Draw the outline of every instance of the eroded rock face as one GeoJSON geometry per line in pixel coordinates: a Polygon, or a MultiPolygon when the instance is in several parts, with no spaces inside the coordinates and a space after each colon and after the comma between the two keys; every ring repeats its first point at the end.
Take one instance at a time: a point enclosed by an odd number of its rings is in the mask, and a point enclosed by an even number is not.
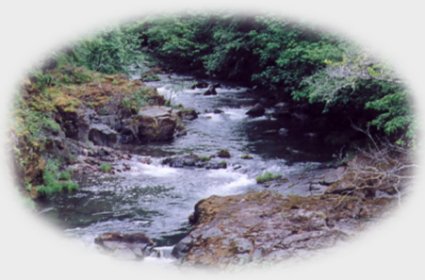
{"type": "Polygon", "coordinates": [[[346,238],[352,230],[361,227],[364,221],[377,215],[390,200],[383,198],[361,201],[356,197],[349,197],[343,198],[338,195],[326,195],[306,197],[286,197],[270,191],[264,191],[224,197],[212,196],[199,202],[195,207],[195,213],[190,217],[194,227],[192,231],[176,245],[172,254],[186,263],[206,265],[227,264],[236,264],[257,261],[281,260],[303,252],[333,245],[338,241],[346,238]]]}
{"type": "Polygon", "coordinates": [[[98,123],[100,124],[94,124],[90,127],[88,135],[89,140],[95,145],[112,147],[116,145],[118,139],[117,132],[108,126],[109,125],[98,123]]]}

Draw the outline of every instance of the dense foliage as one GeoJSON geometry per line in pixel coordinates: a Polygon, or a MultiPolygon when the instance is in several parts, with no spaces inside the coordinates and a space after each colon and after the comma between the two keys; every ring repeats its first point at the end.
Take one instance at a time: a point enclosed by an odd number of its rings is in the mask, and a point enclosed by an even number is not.
{"type": "Polygon", "coordinates": [[[338,115],[357,126],[369,131],[369,127],[373,127],[376,133],[389,136],[392,141],[406,146],[413,139],[413,117],[408,103],[406,90],[401,82],[386,68],[346,42],[311,28],[303,28],[296,24],[269,17],[260,16],[249,18],[240,18],[233,15],[213,16],[199,15],[194,17],[184,16],[163,18],[143,21],[138,28],[143,38],[142,45],[165,64],[177,70],[189,71],[223,79],[238,81],[279,93],[278,98],[285,100],[293,100],[321,105],[324,113],[333,112],[333,116],[338,115]]]}

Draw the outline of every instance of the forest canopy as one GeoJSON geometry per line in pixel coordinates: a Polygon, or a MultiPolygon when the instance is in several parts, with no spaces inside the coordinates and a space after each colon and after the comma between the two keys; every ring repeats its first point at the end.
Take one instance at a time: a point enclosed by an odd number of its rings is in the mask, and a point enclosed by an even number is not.
{"type": "Polygon", "coordinates": [[[307,27],[282,19],[265,16],[241,17],[229,15],[185,15],[142,19],[115,29],[109,30],[81,42],[60,56],[66,62],[104,73],[126,72],[132,65],[145,65],[153,62],[174,71],[189,72],[201,76],[243,83],[251,87],[263,89],[283,100],[302,102],[321,107],[324,114],[331,112],[335,114],[348,112],[352,115],[350,121],[376,135],[384,136],[401,145],[409,145],[414,137],[413,118],[408,99],[406,88],[386,66],[370,57],[362,50],[348,42],[312,27],[307,27]]]}

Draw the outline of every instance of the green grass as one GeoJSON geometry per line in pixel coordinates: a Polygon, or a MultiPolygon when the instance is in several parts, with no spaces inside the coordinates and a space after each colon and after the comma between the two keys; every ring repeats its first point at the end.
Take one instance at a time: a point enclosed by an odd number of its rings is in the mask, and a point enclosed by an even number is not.
{"type": "Polygon", "coordinates": [[[266,172],[256,177],[256,182],[259,183],[263,183],[274,180],[281,178],[281,175],[272,173],[270,172],[266,172]]]}
{"type": "Polygon", "coordinates": [[[122,107],[134,113],[136,113],[139,109],[145,105],[149,104],[149,89],[147,88],[141,88],[130,96],[123,98],[121,102],[122,107]]]}
{"type": "Polygon", "coordinates": [[[109,163],[102,163],[100,166],[100,170],[104,173],[110,173],[112,170],[112,165],[109,163]]]}
{"type": "Polygon", "coordinates": [[[42,196],[50,196],[56,193],[64,191],[72,192],[78,189],[79,185],[71,180],[71,175],[70,171],[65,171],[59,172],[59,166],[58,162],[53,160],[49,160],[46,165],[43,171],[43,184],[36,187],[36,191],[42,196]]]}

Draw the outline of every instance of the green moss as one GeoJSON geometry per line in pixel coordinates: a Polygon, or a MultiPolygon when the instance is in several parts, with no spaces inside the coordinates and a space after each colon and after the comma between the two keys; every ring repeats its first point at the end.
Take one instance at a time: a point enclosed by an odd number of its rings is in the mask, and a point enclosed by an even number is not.
{"type": "Polygon", "coordinates": [[[274,180],[281,178],[281,175],[272,173],[270,172],[266,172],[256,177],[256,182],[259,183],[263,183],[274,180]]]}
{"type": "Polygon", "coordinates": [[[253,156],[249,154],[243,154],[242,156],[241,154],[241,159],[253,159],[253,156]]]}
{"type": "Polygon", "coordinates": [[[112,165],[109,163],[102,163],[100,166],[100,170],[104,173],[110,173],[112,170],[112,165]]]}

